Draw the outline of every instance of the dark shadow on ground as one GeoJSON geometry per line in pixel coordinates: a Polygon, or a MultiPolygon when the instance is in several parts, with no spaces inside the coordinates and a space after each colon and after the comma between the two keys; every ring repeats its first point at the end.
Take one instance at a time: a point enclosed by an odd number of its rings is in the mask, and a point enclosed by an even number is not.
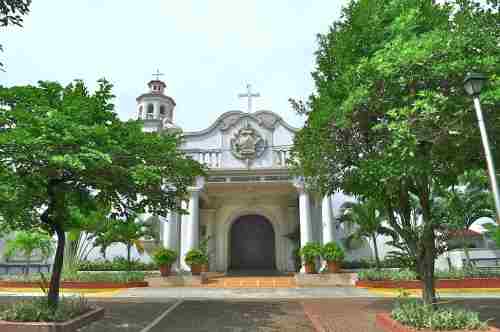
{"type": "Polygon", "coordinates": [[[162,332],[166,331],[173,332],[181,332],[191,331],[209,332],[261,331],[274,331],[289,332],[293,331],[310,332],[314,331],[313,327],[305,315],[301,305],[296,302],[276,301],[278,302],[263,301],[259,302],[247,301],[188,301],[183,303],[178,307],[155,327],[149,332],[162,332]]]}

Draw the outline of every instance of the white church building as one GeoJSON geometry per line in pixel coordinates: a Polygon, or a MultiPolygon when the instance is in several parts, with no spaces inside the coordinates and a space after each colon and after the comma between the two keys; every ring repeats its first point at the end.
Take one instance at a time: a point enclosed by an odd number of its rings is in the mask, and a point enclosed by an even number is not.
{"type": "MultiPolygon", "coordinates": [[[[279,114],[265,110],[252,111],[252,98],[260,96],[251,92],[251,87],[247,86],[248,92],[238,96],[248,99],[248,109],[244,111],[229,111],[221,114],[217,120],[202,131],[189,131],[176,126],[174,118],[175,100],[165,94],[166,84],[160,80],[153,80],[148,83],[149,91],[137,97],[137,116],[144,122],[144,131],[162,133],[174,130],[182,132],[182,150],[192,158],[208,166],[208,175],[189,188],[190,194],[182,204],[188,214],[181,215],[174,213],[156,218],[160,221],[160,239],[164,246],[176,250],[180,255],[180,269],[189,270],[182,258],[190,249],[198,247],[203,239],[208,239],[208,249],[210,256],[209,271],[247,270],[254,269],[264,270],[295,271],[294,249],[301,243],[315,242],[322,243],[339,240],[344,236],[342,228],[336,223],[335,216],[346,197],[340,193],[333,196],[319,197],[305,190],[302,180],[292,176],[287,163],[295,134],[299,130],[288,124],[279,114]]],[[[371,256],[371,249],[368,247],[347,253],[347,259],[371,256]]]]}

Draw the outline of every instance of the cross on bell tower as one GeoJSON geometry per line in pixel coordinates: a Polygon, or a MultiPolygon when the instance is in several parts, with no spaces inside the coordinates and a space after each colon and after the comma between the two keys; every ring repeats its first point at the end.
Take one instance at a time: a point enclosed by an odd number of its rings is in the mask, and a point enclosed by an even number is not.
{"type": "Polygon", "coordinates": [[[151,76],[156,76],[156,80],[160,80],[160,76],[164,76],[165,75],[158,70],[160,69],[157,69],[156,73],[155,73],[151,76]]]}
{"type": "Polygon", "coordinates": [[[252,98],[260,97],[260,94],[258,93],[252,93],[252,88],[251,84],[247,84],[247,93],[242,94],[238,94],[238,97],[241,98],[248,98],[248,106],[247,113],[251,113],[252,111],[252,98]]]}

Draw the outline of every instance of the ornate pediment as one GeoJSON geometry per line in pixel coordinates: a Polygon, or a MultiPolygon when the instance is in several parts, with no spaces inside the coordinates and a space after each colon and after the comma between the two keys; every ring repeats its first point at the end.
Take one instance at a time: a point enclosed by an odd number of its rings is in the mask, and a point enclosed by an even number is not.
{"type": "Polygon", "coordinates": [[[236,132],[230,142],[231,144],[231,151],[234,156],[239,159],[248,161],[256,159],[262,155],[265,150],[267,146],[267,142],[248,122],[246,125],[236,132]]]}

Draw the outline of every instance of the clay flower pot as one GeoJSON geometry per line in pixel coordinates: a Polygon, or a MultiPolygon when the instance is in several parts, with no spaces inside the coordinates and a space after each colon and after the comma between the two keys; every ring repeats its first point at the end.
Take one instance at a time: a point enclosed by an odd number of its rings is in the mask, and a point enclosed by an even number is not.
{"type": "Polygon", "coordinates": [[[171,273],[171,265],[169,264],[167,265],[160,265],[159,267],[160,273],[162,277],[166,277],[170,275],[171,273]]]}
{"type": "Polygon", "coordinates": [[[202,271],[202,265],[198,264],[192,264],[190,267],[192,275],[200,275],[202,271]]]}
{"type": "Polygon", "coordinates": [[[313,263],[305,263],[304,265],[305,273],[310,274],[314,274],[316,273],[315,264],[313,263]]]}
{"type": "Polygon", "coordinates": [[[328,271],[330,273],[339,273],[341,270],[341,264],[340,262],[332,261],[327,261],[328,271]]]}
{"type": "Polygon", "coordinates": [[[209,272],[209,269],[208,264],[202,264],[201,266],[201,270],[202,274],[204,272],[209,272]]]}

